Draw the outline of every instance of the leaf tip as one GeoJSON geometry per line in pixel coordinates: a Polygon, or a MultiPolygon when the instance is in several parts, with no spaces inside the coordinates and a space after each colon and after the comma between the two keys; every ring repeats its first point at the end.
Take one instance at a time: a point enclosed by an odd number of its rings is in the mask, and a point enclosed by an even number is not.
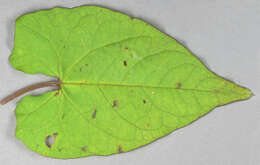
{"type": "Polygon", "coordinates": [[[247,100],[254,96],[254,94],[249,88],[243,87],[240,86],[240,90],[239,91],[241,100],[247,100]]]}
{"type": "Polygon", "coordinates": [[[244,94],[246,99],[250,99],[252,97],[256,95],[249,89],[247,88],[243,88],[245,89],[245,94],[244,94]]]}

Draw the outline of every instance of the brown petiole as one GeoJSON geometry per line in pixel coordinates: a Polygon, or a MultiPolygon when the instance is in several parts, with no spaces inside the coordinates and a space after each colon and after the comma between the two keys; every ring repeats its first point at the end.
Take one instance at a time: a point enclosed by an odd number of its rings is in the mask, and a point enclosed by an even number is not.
{"type": "Polygon", "coordinates": [[[14,99],[17,97],[18,97],[30,91],[41,88],[47,87],[51,87],[51,86],[60,88],[61,81],[59,80],[57,80],[55,81],[42,82],[40,83],[34,84],[32,85],[21,89],[8,96],[2,100],[1,100],[0,104],[4,105],[5,104],[14,99]]]}

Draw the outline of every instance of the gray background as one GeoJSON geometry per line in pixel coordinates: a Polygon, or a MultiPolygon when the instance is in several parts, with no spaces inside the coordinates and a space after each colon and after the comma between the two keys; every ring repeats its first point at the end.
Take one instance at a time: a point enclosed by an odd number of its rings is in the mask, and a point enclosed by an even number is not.
{"type": "MultiPolygon", "coordinates": [[[[139,17],[179,40],[204,61],[214,72],[251,89],[255,95],[249,100],[231,104],[217,108],[207,115],[192,124],[169,135],[147,146],[131,152],[104,157],[91,157],[67,160],[52,159],[40,156],[26,148],[23,143],[15,138],[14,133],[16,123],[14,113],[16,103],[20,98],[4,106],[0,106],[0,164],[21,165],[40,164],[63,164],[103,164],[120,165],[124,164],[151,165],[155,164],[198,165],[260,165],[260,108],[259,104],[260,87],[259,83],[260,77],[260,45],[260,0],[254,0],[149,0],[98,0],[94,1],[74,0],[0,0],[0,99],[14,91],[32,83],[49,80],[51,78],[41,75],[28,75],[13,69],[7,61],[12,49],[15,19],[24,13],[57,6],[70,7],[86,4],[97,4],[124,12],[134,17],[139,17]]],[[[32,93],[38,94],[49,89],[33,91],[32,93]]]]}

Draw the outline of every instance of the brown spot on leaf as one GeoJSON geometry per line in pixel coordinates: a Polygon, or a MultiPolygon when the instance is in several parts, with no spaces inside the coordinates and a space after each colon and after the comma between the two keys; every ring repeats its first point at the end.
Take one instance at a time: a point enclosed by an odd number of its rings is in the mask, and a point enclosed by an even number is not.
{"type": "Polygon", "coordinates": [[[221,92],[219,90],[215,90],[216,95],[217,94],[221,92]]]}
{"type": "Polygon", "coordinates": [[[114,108],[118,106],[118,102],[119,101],[115,100],[114,99],[112,107],[114,108]]]}
{"type": "Polygon", "coordinates": [[[66,45],[64,45],[63,48],[66,48],[66,45]]]}
{"type": "Polygon", "coordinates": [[[80,68],[80,72],[82,72],[82,68],[80,68]]]}
{"type": "Polygon", "coordinates": [[[123,52],[127,52],[129,48],[128,48],[127,44],[121,51],[123,52]]]}
{"type": "Polygon", "coordinates": [[[62,150],[62,148],[58,148],[58,151],[61,152],[62,150]]]}
{"type": "Polygon", "coordinates": [[[97,110],[94,110],[93,114],[92,112],[92,117],[93,119],[97,117],[96,116],[97,110]]]}
{"type": "Polygon", "coordinates": [[[150,123],[146,123],[146,126],[149,127],[150,127],[150,123]]]}
{"type": "Polygon", "coordinates": [[[146,104],[146,100],[144,99],[143,98],[143,103],[146,104]]]}
{"type": "Polygon", "coordinates": [[[57,132],[54,132],[53,135],[54,136],[56,137],[58,134],[57,132]]]}
{"type": "Polygon", "coordinates": [[[125,66],[127,66],[127,61],[125,59],[123,62],[124,67],[125,66]]]}
{"type": "Polygon", "coordinates": [[[84,152],[86,152],[87,149],[86,146],[84,146],[80,149],[84,152]]]}
{"type": "Polygon", "coordinates": [[[86,67],[88,67],[88,64],[85,64],[86,67]]]}
{"type": "Polygon", "coordinates": [[[92,107],[96,109],[98,107],[95,105],[92,107]]]}
{"type": "Polygon", "coordinates": [[[182,85],[179,81],[179,83],[177,83],[177,87],[179,90],[182,86],[182,85]]]}
{"type": "Polygon", "coordinates": [[[60,91],[56,92],[54,96],[58,96],[59,94],[59,92],[60,91]]]}
{"type": "Polygon", "coordinates": [[[61,117],[62,121],[63,120],[65,116],[64,112],[61,117]]]}
{"type": "Polygon", "coordinates": [[[118,147],[118,153],[119,153],[123,152],[122,147],[120,144],[118,147]]]}

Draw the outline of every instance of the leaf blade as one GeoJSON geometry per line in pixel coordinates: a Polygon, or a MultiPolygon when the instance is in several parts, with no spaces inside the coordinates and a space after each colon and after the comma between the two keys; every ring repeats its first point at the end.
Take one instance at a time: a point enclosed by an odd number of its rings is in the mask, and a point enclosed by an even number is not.
{"type": "Polygon", "coordinates": [[[60,90],[44,94],[40,96],[26,96],[18,105],[16,109],[17,125],[16,136],[24,142],[27,147],[42,155],[58,158],[71,158],[95,155],[107,155],[129,151],[150,143],[161,137],[166,135],[177,129],[185,126],[217,107],[234,101],[248,99],[251,95],[250,91],[209,71],[201,61],[175,40],[144,22],[138,19],[132,19],[126,15],[96,6],[88,6],[71,9],[56,8],[23,16],[17,20],[15,47],[10,60],[13,67],[30,74],[39,73],[57,77],[62,81],[60,90]],[[46,144],[46,138],[53,136],[55,140],[53,145],[46,144]]]}

